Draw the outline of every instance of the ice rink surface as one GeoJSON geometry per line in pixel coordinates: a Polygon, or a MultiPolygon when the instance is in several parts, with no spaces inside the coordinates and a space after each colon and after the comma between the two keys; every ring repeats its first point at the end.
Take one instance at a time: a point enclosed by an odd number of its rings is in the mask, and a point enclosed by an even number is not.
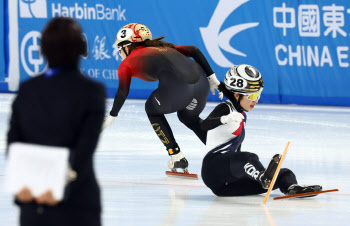
{"type": "MultiPolygon", "coordinates": [[[[166,116],[172,128],[178,143],[189,162],[189,172],[199,174],[199,180],[172,178],[165,175],[169,158],[164,147],[155,134],[144,111],[144,100],[127,100],[114,124],[105,130],[101,136],[95,158],[95,167],[103,195],[103,226],[128,225],[285,225],[350,225],[350,108],[282,105],[257,105],[253,111],[247,113],[246,137],[241,150],[257,153],[265,167],[274,153],[282,153],[288,141],[292,142],[282,167],[289,168],[296,174],[299,184],[321,184],[324,190],[338,188],[339,192],[324,194],[311,198],[299,199],[273,200],[273,198],[282,195],[279,190],[273,191],[266,205],[262,204],[265,195],[238,197],[216,197],[204,184],[200,177],[202,159],[206,153],[205,147],[195,135],[178,120],[175,113],[166,116]]],[[[0,149],[0,226],[8,226],[17,225],[18,212],[17,207],[13,205],[12,196],[3,192],[6,139],[11,104],[14,94],[0,94],[0,126],[1,130],[0,149]]],[[[217,104],[209,102],[202,114],[202,118],[206,117],[217,104]]],[[[107,101],[107,113],[111,108],[112,100],[107,101]]]]}

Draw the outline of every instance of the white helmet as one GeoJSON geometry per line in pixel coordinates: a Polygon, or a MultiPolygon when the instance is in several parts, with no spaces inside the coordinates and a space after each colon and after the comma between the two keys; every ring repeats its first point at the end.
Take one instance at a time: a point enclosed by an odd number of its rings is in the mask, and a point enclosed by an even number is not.
{"type": "Polygon", "coordinates": [[[135,42],[142,42],[148,39],[151,40],[152,38],[152,34],[148,27],[142,24],[138,23],[129,23],[131,24],[124,25],[118,32],[116,36],[116,45],[117,45],[122,42],[126,41],[135,42]]]}
{"type": "Polygon", "coordinates": [[[227,89],[233,92],[242,94],[247,95],[258,93],[259,93],[263,90],[264,86],[263,80],[261,74],[257,69],[252,66],[245,64],[239,64],[241,65],[236,65],[227,71],[224,81],[225,85],[227,89]]]}

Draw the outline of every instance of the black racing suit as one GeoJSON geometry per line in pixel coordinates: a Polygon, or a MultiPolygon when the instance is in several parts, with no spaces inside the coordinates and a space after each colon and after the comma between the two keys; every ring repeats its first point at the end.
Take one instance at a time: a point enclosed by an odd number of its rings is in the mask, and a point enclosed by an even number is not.
{"type": "Polygon", "coordinates": [[[157,89],[152,92],[145,105],[145,109],[149,119],[156,133],[167,149],[172,149],[178,147],[171,129],[164,115],[165,114],[177,112],[179,120],[194,132],[204,144],[206,137],[206,131],[202,130],[200,126],[201,120],[199,116],[206,104],[209,91],[209,83],[207,79],[213,72],[207,61],[203,55],[196,47],[190,46],[177,46],[176,49],[165,47],[136,47],[126,59],[121,64],[118,70],[119,82],[118,92],[115,97],[113,107],[110,113],[113,116],[117,116],[129,92],[131,77],[136,77],[148,82],[159,81],[159,85],[157,89]],[[193,57],[194,61],[188,57],[193,57]]]}

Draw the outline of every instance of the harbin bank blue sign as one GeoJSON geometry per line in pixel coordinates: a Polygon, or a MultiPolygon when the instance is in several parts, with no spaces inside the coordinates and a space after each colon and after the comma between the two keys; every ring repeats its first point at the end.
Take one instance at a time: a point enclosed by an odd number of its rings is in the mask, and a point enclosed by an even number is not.
{"type": "MultiPolygon", "coordinates": [[[[17,26],[17,32],[11,32],[10,55],[11,63],[8,78],[4,78],[9,84],[9,91],[16,91],[20,83],[44,70],[47,66],[39,51],[43,26],[53,17],[60,16],[75,18],[83,27],[84,37],[88,43],[89,57],[82,60],[81,69],[87,76],[105,84],[110,97],[114,96],[118,87],[118,68],[121,60],[114,42],[117,31],[125,24],[135,22],[143,23],[149,27],[154,37],[165,35],[167,40],[177,45],[193,45],[198,47],[206,57],[219,79],[222,81],[228,69],[236,64],[250,64],[258,68],[264,77],[265,86],[261,100],[262,103],[283,103],[350,106],[350,92],[347,87],[350,82],[349,70],[350,16],[350,0],[331,0],[327,1],[309,0],[300,1],[288,0],[269,1],[253,0],[224,0],[203,2],[199,0],[187,1],[183,0],[173,1],[129,1],[125,0],[113,1],[103,0],[99,1],[85,0],[8,0],[10,11],[10,27],[17,26]]],[[[148,83],[134,78],[131,88],[129,98],[146,98],[157,87],[157,83],[148,83]]],[[[217,97],[210,94],[209,100],[218,101],[217,97]]]]}

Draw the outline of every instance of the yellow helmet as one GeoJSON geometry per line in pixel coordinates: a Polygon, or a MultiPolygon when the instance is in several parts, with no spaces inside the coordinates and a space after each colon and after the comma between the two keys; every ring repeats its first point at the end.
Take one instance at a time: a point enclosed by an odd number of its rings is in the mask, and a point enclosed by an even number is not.
{"type": "Polygon", "coordinates": [[[122,42],[126,41],[135,42],[142,42],[148,39],[151,40],[152,38],[152,34],[148,27],[142,24],[138,23],[131,23],[122,27],[118,32],[116,36],[116,45],[117,45],[122,42]]]}

